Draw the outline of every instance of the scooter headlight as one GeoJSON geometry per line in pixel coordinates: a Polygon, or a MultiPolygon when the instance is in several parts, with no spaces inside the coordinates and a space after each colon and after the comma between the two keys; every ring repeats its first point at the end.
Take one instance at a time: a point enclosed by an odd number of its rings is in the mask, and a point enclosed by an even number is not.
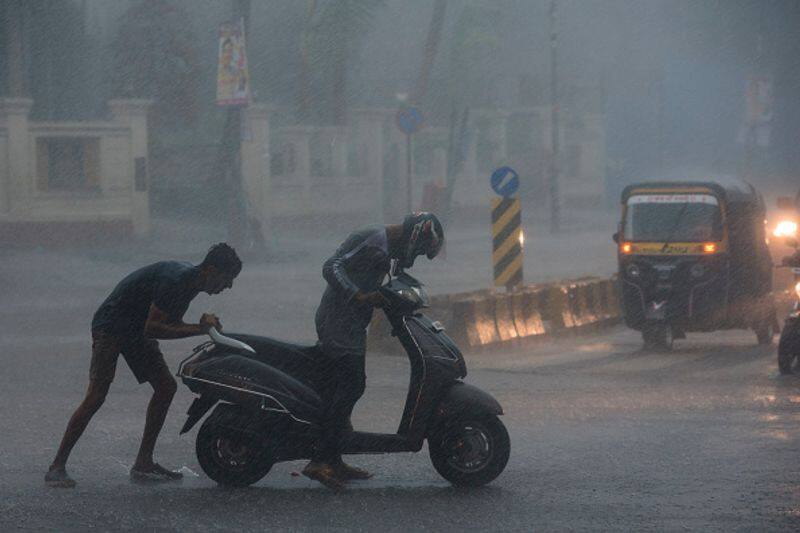
{"type": "Polygon", "coordinates": [[[693,278],[702,278],[705,274],[706,270],[704,265],[701,263],[696,263],[690,268],[690,273],[693,278]]]}
{"type": "Polygon", "coordinates": [[[641,275],[641,271],[638,265],[634,264],[630,264],[627,268],[626,271],[628,275],[632,278],[639,278],[641,275]]]}
{"type": "Polygon", "coordinates": [[[426,299],[425,293],[418,287],[410,287],[412,288],[404,289],[400,290],[399,293],[403,298],[416,305],[424,304],[426,299]]]}

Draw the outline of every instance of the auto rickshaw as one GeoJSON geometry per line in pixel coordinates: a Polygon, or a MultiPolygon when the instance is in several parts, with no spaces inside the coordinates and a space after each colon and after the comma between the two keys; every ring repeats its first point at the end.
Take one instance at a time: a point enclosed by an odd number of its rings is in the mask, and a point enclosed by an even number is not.
{"type": "Polygon", "coordinates": [[[759,344],[770,344],[778,327],[772,289],[772,263],[766,240],[765,220],[766,210],[762,196],[749,183],[731,178],[704,181],[659,181],[634,184],[625,188],[621,195],[622,213],[620,225],[614,239],[618,246],[619,280],[624,319],[628,326],[641,332],[646,348],[671,349],[674,339],[685,338],[686,332],[731,329],[754,329],[759,344]]]}

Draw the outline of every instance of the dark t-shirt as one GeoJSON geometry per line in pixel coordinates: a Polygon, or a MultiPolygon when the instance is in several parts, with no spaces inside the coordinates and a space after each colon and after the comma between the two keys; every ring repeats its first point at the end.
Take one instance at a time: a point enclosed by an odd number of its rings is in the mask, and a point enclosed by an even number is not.
{"type": "Polygon", "coordinates": [[[199,292],[193,288],[198,272],[197,268],[189,263],[173,261],[163,261],[146,266],[126,276],[115,288],[97,310],[92,321],[92,330],[98,330],[117,335],[142,335],[151,304],[168,314],[171,319],[176,321],[181,320],[191,301],[199,292]]]}

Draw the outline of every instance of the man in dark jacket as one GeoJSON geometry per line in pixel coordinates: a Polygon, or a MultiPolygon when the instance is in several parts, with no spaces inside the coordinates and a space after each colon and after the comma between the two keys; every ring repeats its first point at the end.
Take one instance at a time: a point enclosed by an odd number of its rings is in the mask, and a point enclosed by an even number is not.
{"type": "Polygon", "coordinates": [[[406,217],[403,224],[362,228],[352,233],[323,266],[323,277],[328,283],[316,314],[316,328],[328,368],[324,374],[329,381],[323,394],[326,410],[322,419],[323,435],[317,446],[317,452],[302,473],[334,489],[342,488],[345,480],[370,478],[369,472],[345,464],[341,458],[341,444],[343,432],[348,428],[353,407],[364,391],[366,382],[365,369],[366,329],[371,320],[374,307],[382,307],[386,301],[378,291],[385,276],[390,272],[391,260],[398,260],[403,268],[411,267],[416,257],[424,254],[431,260],[437,255],[444,242],[442,226],[434,215],[427,213],[415,213],[406,217]]]}
{"type": "Polygon", "coordinates": [[[171,261],[160,262],[141,268],[123,279],[96,311],[92,323],[92,354],[89,385],[85,398],[71,417],[56,456],[45,477],[46,484],[53,486],[72,487],[76,484],[68,475],[65,468],[69,454],[93,416],[103,403],[114,377],[118,358],[121,353],[139,383],[149,382],[154,391],[148,407],[144,432],[137,458],[129,473],[133,481],[166,481],[180,479],[182,475],[162,467],[153,460],[154,446],[177,387],[155,339],[176,339],[205,334],[211,327],[222,328],[218,318],[210,314],[203,314],[198,324],[185,324],[182,317],[198,292],[217,294],[230,287],[243,266],[234,249],[223,242],[212,247],[200,265],[171,261]]]}

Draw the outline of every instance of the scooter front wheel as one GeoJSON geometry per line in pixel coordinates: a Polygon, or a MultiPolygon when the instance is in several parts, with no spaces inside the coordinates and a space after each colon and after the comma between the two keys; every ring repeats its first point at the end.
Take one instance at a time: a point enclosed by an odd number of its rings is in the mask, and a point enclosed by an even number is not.
{"type": "Polygon", "coordinates": [[[494,480],[505,469],[510,453],[510,440],[506,428],[497,416],[461,417],[446,422],[440,430],[428,438],[429,452],[434,467],[441,476],[456,486],[475,487],[484,485],[494,480]]]}
{"type": "Polygon", "coordinates": [[[258,481],[268,473],[274,463],[254,436],[232,431],[207,420],[199,430],[196,441],[196,452],[199,463],[202,469],[209,477],[220,485],[231,486],[248,486],[258,481]]]}

